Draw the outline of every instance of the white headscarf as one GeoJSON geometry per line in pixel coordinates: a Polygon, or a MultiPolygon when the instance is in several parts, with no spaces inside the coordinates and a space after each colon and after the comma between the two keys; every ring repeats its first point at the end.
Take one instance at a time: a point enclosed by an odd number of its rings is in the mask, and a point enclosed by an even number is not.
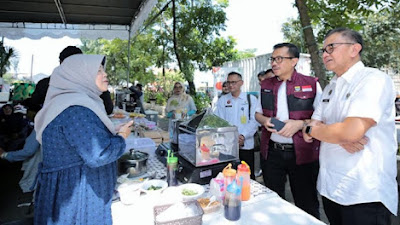
{"type": "Polygon", "coordinates": [[[61,65],[54,69],[50,80],[49,87],[43,107],[35,117],[35,129],[37,133],[36,139],[42,144],[42,134],[47,125],[62,112],[69,107],[75,105],[83,106],[93,111],[113,134],[115,134],[114,126],[110,119],[107,116],[102,99],[99,97],[102,93],[97,86],[96,83],[97,74],[100,66],[105,56],[99,55],[92,55],[76,54],[65,59],[61,65]]]}
{"type": "Polygon", "coordinates": [[[182,110],[189,107],[188,106],[189,104],[191,99],[190,95],[186,94],[185,92],[186,90],[184,85],[180,82],[175,82],[174,84],[174,88],[176,84],[180,84],[182,87],[180,94],[176,94],[175,95],[174,90],[172,90],[173,94],[168,100],[167,102],[166,111],[169,112],[173,110],[181,109],[182,110]]]}

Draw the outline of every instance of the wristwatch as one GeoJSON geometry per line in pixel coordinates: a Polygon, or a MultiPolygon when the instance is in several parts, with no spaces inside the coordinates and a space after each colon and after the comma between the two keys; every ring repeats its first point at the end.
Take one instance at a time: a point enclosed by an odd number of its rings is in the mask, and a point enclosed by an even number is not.
{"type": "Polygon", "coordinates": [[[305,133],[309,135],[310,136],[311,136],[312,126],[306,126],[305,133]]]}

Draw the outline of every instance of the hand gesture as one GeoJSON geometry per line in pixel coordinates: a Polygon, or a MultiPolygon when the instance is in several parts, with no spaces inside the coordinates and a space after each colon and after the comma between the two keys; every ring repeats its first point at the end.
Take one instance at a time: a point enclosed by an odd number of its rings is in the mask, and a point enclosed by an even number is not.
{"type": "MultiPolygon", "coordinates": [[[[313,142],[313,138],[305,132],[306,126],[304,126],[302,130],[303,136],[304,141],[308,143],[309,143],[313,142]]],[[[324,124],[321,121],[313,120],[307,125],[310,126],[318,126],[324,124]]]]}
{"type": "Polygon", "coordinates": [[[118,132],[118,134],[125,138],[126,139],[131,133],[131,127],[133,123],[133,121],[130,121],[126,123],[121,126],[118,132]]]}
{"type": "Polygon", "coordinates": [[[283,121],[285,122],[285,126],[278,132],[276,133],[278,134],[288,138],[290,138],[298,131],[302,129],[303,125],[303,121],[301,120],[294,120],[288,119],[290,120],[283,121]]]}
{"type": "Polygon", "coordinates": [[[360,139],[361,140],[355,142],[347,143],[340,144],[340,146],[346,150],[348,152],[352,154],[362,150],[364,149],[364,145],[366,145],[367,144],[369,140],[368,137],[364,136],[364,137],[360,139]]]}
{"type": "Polygon", "coordinates": [[[267,130],[268,131],[272,133],[277,133],[277,130],[273,128],[274,126],[275,125],[271,123],[271,119],[270,117],[266,117],[266,119],[264,123],[262,124],[267,130]]]}
{"type": "Polygon", "coordinates": [[[242,147],[244,146],[244,142],[245,140],[244,136],[240,134],[239,137],[239,146],[242,147]]]}

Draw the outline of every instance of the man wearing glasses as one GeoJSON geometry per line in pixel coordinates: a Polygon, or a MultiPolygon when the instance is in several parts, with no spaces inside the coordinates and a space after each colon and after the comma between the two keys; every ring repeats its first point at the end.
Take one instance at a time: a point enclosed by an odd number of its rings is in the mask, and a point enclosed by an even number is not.
{"type": "Polygon", "coordinates": [[[275,77],[268,79],[269,82],[261,82],[261,96],[262,112],[256,112],[256,120],[263,125],[261,140],[261,166],[263,173],[264,182],[266,186],[276,192],[283,198],[285,198],[285,190],[286,176],[289,176],[291,190],[296,206],[319,219],[319,204],[317,196],[316,183],[318,172],[319,140],[309,143],[305,142],[302,136],[302,129],[305,123],[310,120],[312,114],[315,107],[318,103],[322,91],[318,82],[314,77],[306,76],[299,73],[294,69],[299,59],[299,53],[298,49],[295,45],[288,43],[282,43],[274,46],[272,56],[270,59],[271,66],[275,77]],[[271,123],[276,119],[282,121],[279,128],[279,123],[271,123]]]}
{"type": "Polygon", "coordinates": [[[394,120],[395,113],[394,102],[396,95],[393,82],[388,75],[374,68],[365,67],[361,60],[361,53],[363,49],[363,41],[360,34],[347,28],[337,28],[329,32],[325,37],[322,53],[323,61],[328,70],[333,71],[335,75],[323,92],[322,100],[312,116],[312,121],[304,130],[304,139],[311,142],[313,138],[321,141],[320,158],[320,169],[317,187],[322,197],[325,212],[332,225],[344,224],[361,225],[382,225],[390,224],[391,217],[390,213],[396,214],[398,205],[398,194],[396,178],[396,153],[397,149],[396,132],[394,120]]]}
{"type": "Polygon", "coordinates": [[[241,91],[241,87],[243,84],[242,75],[236,72],[232,72],[228,74],[226,83],[228,86],[230,93],[221,96],[216,104],[215,115],[216,115],[224,119],[233,125],[238,126],[239,138],[238,136],[239,144],[239,158],[244,161],[250,166],[251,174],[251,178],[255,180],[254,169],[254,135],[257,130],[259,125],[255,118],[255,112],[261,110],[260,104],[256,97],[241,91]]]}

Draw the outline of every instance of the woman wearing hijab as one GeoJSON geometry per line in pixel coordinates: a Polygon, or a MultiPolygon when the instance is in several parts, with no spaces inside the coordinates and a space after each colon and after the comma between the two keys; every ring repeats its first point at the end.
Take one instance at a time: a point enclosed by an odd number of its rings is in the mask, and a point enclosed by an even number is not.
{"type": "Polygon", "coordinates": [[[222,91],[220,96],[225,95],[230,93],[229,88],[227,82],[228,81],[224,81],[222,85],[222,91]]]}
{"type": "Polygon", "coordinates": [[[168,99],[166,109],[167,117],[175,119],[176,113],[181,113],[181,115],[185,116],[186,113],[189,116],[193,115],[196,111],[197,110],[194,102],[191,96],[186,94],[185,91],[184,87],[181,82],[175,82],[173,89],[173,95],[168,99]]]}
{"type": "Polygon", "coordinates": [[[84,55],[79,54],[68,57],[58,68],[54,69],[44,105],[35,118],[35,129],[37,133],[37,139],[42,146],[43,156],[43,162],[39,169],[37,189],[36,195],[34,224],[112,224],[111,209],[111,201],[117,173],[116,161],[123,153],[125,149],[125,139],[130,133],[131,122],[125,124],[116,132],[113,124],[107,116],[103,103],[100,97],[101,93],[107,90],[108,82],[107,75],[104,70],[105,57],[100,55],[84,55]]]}
{"type": "Polygon", "coordinates": [[[13,151],[18,149],[22,147],[24,143],[25,138],[27,137],[27,121],[23,117],[22,113],[15,113],[12,104],[5,104],[0,111],[0,149],[7,151],[13,151]]]}

